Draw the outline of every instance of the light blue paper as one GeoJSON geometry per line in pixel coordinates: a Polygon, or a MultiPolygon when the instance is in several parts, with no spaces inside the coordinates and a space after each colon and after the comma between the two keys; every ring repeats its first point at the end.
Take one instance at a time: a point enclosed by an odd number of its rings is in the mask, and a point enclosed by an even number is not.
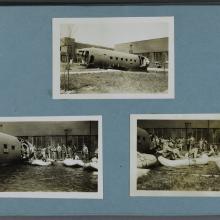
{"type": "Polygon", "coordinates": [[[81,214],[86,215],[92,214],[100,215],[195,215],[220,214],[220,198],[177,198],[129,197],[129,135],[129,114],[148,113],[220,113],[220,102],[218,97],[220,93],[220,6],[85,6],[20,6],[2,7],[0,9],[0,98],[1,102],[0,111],[0,116],[47,116],[90,115],[103,115],[103,142],[104,200],[62,199],[0,199],[0,215],[77,215],[81,214]],[[174,16],[175,28],[175,100],[52,100],[52,17],[104,17],[106,16],[130,16],[174,16]]]}

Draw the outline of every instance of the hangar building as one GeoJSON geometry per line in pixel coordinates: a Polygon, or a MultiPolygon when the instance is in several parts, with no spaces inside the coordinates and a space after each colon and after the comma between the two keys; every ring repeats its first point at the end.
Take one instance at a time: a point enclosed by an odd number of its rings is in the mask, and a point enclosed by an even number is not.
{"type": "Polygon", "coordinates": [[[76,42],[74,38],[65,37],[60,39],[60,60],[65,63],[69,60],[77,61],[76,51],[77,49],[86,48],[94,47],[99,48],[108,49],[113,50],[113,48],[102,47],[102,46],[88,44],[76,42]]]}
{"type": "Polygon", "coordinates": [[[61,121],[38,122],[34,122],[1,122],[0,127],[0,132],[15,136],[27,140],[39,149],[39,148],[46,147],[49,145],[55,146],[64,144],[67,146],[71,146],[75,145],[80,152],[82,146],[84,142],[92,154],[97,148],[98,146],[98,121],[61,121]]]}
{"type": "Polygon", "coordinates": [[[131,42],[116,44],[114,49],[121,52],[125,52],[145,56],[150,59],[150,67],[157,67],[160,63],[161,67],[166,67],[167,69],[168,59],[168,37],[164,38],[152,39],[140,41],[131,42]]]}
{"type": "Polygon", "coordinates": [[[196,141],[199,141],[201,137],[204,138],[211,143],[213,143],[220,144],[220,121],[210,120],[138,120],[138,127],[142,128],[146,130],[150,133],[155,134],[159,137],[170,138],[168,137],[177,138],[183,138],[188,137],[191,135],[195,136],[196,141]]]}

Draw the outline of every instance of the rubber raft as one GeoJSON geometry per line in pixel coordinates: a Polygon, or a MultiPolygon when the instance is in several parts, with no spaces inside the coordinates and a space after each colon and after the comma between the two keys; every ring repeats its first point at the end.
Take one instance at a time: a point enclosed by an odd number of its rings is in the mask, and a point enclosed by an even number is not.
{"type": "Polygon", "coordinates": [[[98,171],[98,163],[96,162],[88,162],[90,163],[86,163],[84,166],[84,170],[91,171],[98,171]]]}
{"type": "Polygon", "coordinates": [[[137,168],[144,168],[149,167],[157,163],[157,159],[154,155],[150,154],[141,153],[137,152],[137,168]]]}
{"type": "Polygon", "coordinates": [[[160,156],[159,155],[158,160],[162,165],[170,167],[186,166],[195,165],[203,165],[207,164],[210,160],[208,156],[204,154],[205,155],[203,155],[199,158],[187,158],[175,160],[170,160],[163,157],[164,156],[160,156]]]}
{"type": "Polygon", "coordinates": [[[92,171],[98,171],[98,163],[97,161],[93,161],[86,163],[85,163],[81,160],[70,159],[66,159],[63,161],[63,165],[68,167],[77,168],[83,167],[85,169],[83,170],[92,171]]]}
{"type": "Polygon", "coordinates": [[[70,159],[65,159],[63,162],[63,164],[64,166],[77,168],[84,167],[84,162],[82,160],[70,159]]]}
{"type": "Polygon", "coordinates": [[[48,166],[52,165],[53,162],[51,161],[45,161],[37,159],[35,160],[33,160],[29,162],[30,165],[37,166],[48,166]]]}

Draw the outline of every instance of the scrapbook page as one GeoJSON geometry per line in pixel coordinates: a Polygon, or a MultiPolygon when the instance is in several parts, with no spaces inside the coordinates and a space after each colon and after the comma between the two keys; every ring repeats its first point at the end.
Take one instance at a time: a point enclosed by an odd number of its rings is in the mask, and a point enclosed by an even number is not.
{"type": "Polygon", "coordinates": [[[220,5],[131,5],[75,5],[71,4],[55,5],[17,5],[0,5],[0,98],[1,102],[0,113],[0,216],[61,216],[84,215],[136,215],[153,216],[176,215],[218,215],[220,200],[219,178],[220,172],[220,104],[218,100],[220,75],[219,53],[220,43],[220,5]]]}

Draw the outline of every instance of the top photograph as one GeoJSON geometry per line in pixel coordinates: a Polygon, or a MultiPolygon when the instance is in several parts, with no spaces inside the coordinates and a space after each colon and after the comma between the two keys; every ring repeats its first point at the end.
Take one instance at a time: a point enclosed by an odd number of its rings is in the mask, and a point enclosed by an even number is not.
{"type": "Polygon", "coordinates": [[[53,18],[53,98],[56,99],[171,99],[175,98],[174,89],[174,17],[116,17],[112,18],[53,18]]]}

